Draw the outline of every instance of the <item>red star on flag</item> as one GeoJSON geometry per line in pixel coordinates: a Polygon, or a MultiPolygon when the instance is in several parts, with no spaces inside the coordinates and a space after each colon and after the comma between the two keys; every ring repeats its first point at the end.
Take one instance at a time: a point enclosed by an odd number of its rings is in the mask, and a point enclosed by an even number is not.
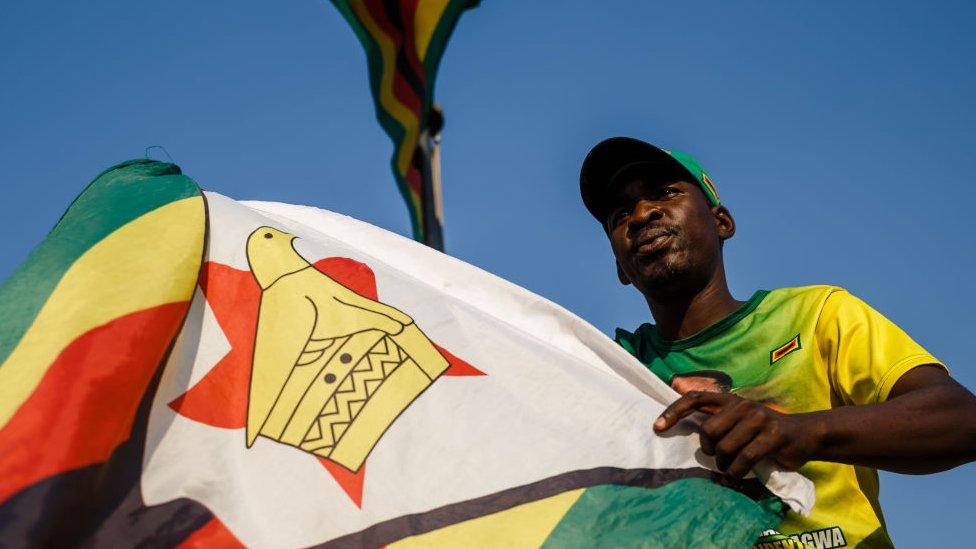
{"type": "MultiPolygon", "coordinates": [[[[179,414],[194,421],[222,429],[242,429],[246,426],[248,389],[252,365],[254,343],[261,291],[251,272],[208,261],[201,270],[200,287],[231,347],[203,378],[187,391],[169,403],[170,407],[179,414]]],[[[332,257],[319,260],[313,264],[315,268],[356,293],[373,300],[378,300],[375,275],[367,265],[348,258],[332,257]]],[[[355,473],[326,458],[315,456],[357,507],[362,507],[362,498],[366,467],[365,462],[355,473]]],[[[438,350],[450,364],[442,376],[484,376],[483,372],[435,344],[438,350]]]]}

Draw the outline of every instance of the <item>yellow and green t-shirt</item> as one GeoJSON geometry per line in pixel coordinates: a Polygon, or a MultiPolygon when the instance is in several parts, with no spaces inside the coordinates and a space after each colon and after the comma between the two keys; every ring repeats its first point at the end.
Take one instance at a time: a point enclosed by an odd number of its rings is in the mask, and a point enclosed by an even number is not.
{"type": "MultiPolygon", "coordinates": [[[[704,381],[787,413],[813,412],[848,405],[874,404],[885,401],[897,380],[909,370],[920,365],[941,363],[896,325],[842,288],[827,286],[810,286],[758,292],[734,313],[693,336],[675,341],[663,341],[652,324],[644,324],[633,333],[618,328],[615,339],[663,381],[670,383],[674,377],[699,373],[704,381]]],[[[798,471],[815,482],[817,502],[809,518],[790,512],[777,530],[793,539],[815,547],[867,546],[891,546],[878,500],[878,477],[875,469],[829,462],[809,462],[798,471]]]]}

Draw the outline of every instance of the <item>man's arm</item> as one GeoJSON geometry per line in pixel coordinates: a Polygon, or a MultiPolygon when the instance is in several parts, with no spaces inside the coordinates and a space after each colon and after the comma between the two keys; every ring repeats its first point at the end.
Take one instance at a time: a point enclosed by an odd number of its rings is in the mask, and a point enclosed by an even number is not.
{"type": "Polygon", "coordinates": [[[903,375],[894,385],[886,402],[872,405],[848,406],[817,412],[797,414],[783,414],[733,394],[690,391],[669,406],[655,422],[654,429],[658,432],[667,431],[683,418],[695,412],[702,412],[711,415],[701,423],[700,433],[703,452],[715,456],[719,469],[734,477],[742,477],[760,460],[770,458],[786,469],[795,470],[808,461],[827,461],[867,466],[901,473],[920,474],[942,471],[976,459],[976,397],[937,366],[928,365],[914,368],[903,375]]]}

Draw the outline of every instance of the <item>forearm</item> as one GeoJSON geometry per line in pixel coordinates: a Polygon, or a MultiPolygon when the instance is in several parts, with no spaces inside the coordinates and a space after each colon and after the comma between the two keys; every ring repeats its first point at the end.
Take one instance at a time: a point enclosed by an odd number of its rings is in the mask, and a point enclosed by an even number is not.
{"type": "Polygon", "coordinates": [[[903,473],[920,474],[946,470],[976,458],[976,400],[970,392],[946,376],[946,382],[916,388],[876,405],[848,406],[805,415],[804,422],[808,424],[815,448],[811,460],[838,462],[866,466],[903,473]]]}

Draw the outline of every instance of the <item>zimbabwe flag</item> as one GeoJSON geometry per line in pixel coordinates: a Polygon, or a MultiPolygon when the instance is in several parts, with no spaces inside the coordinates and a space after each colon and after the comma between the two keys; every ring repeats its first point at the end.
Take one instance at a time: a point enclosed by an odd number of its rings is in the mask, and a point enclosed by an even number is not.
{"type": "MultiPolygon", "coordinates": [[[[0,289],[0,529],[4,545],[57,546],[92,538],[95,528],[128,523],[128,512],[144,509],[138,491],[148,396],[192,300],[203,255],[206,222],[204,199],[199,189],[177,166],[148,160],[132,160],[100,174],[74,202],[47,237],[0,289]]],[[[190,529],[210,518],[185,515],[183,520],[190,529]]],[[[168,519],[184,502],[176,502],[163,510],[168,519]]],[[[159,511],[143,514],[150,524],[159,511]]]]}
{"type": "Polygon", "coordinates": [[[463,10],[479,5],[479,0],[332,0],[356,33],[367,54],[370,86],[374,100],[378,121],[396,145],[391,164],[400,191],[407,203],[415,240],[422,240],[427,229],[424,225],[423,176],[413,161],[421,132],[426,129],[433,100],[434,84],[442,53],[463,10]]]}
{"type": "Polygon", "coordinates": [[[137,159],[103,172],[73,203],[58,224],[0,290],[0,547],[626,547],[743,547],[780,522],[787,506],[803,514],[814,504],[813,484],[796,473],[757,469],[757,477],[729,486],[690,429],[657,437],[649,424],[677,394],[617,344],[578,317],[537,295],[417,242],[336,213],[288,204],[239,201],[200,189],[173,164],[137,159]]]}

